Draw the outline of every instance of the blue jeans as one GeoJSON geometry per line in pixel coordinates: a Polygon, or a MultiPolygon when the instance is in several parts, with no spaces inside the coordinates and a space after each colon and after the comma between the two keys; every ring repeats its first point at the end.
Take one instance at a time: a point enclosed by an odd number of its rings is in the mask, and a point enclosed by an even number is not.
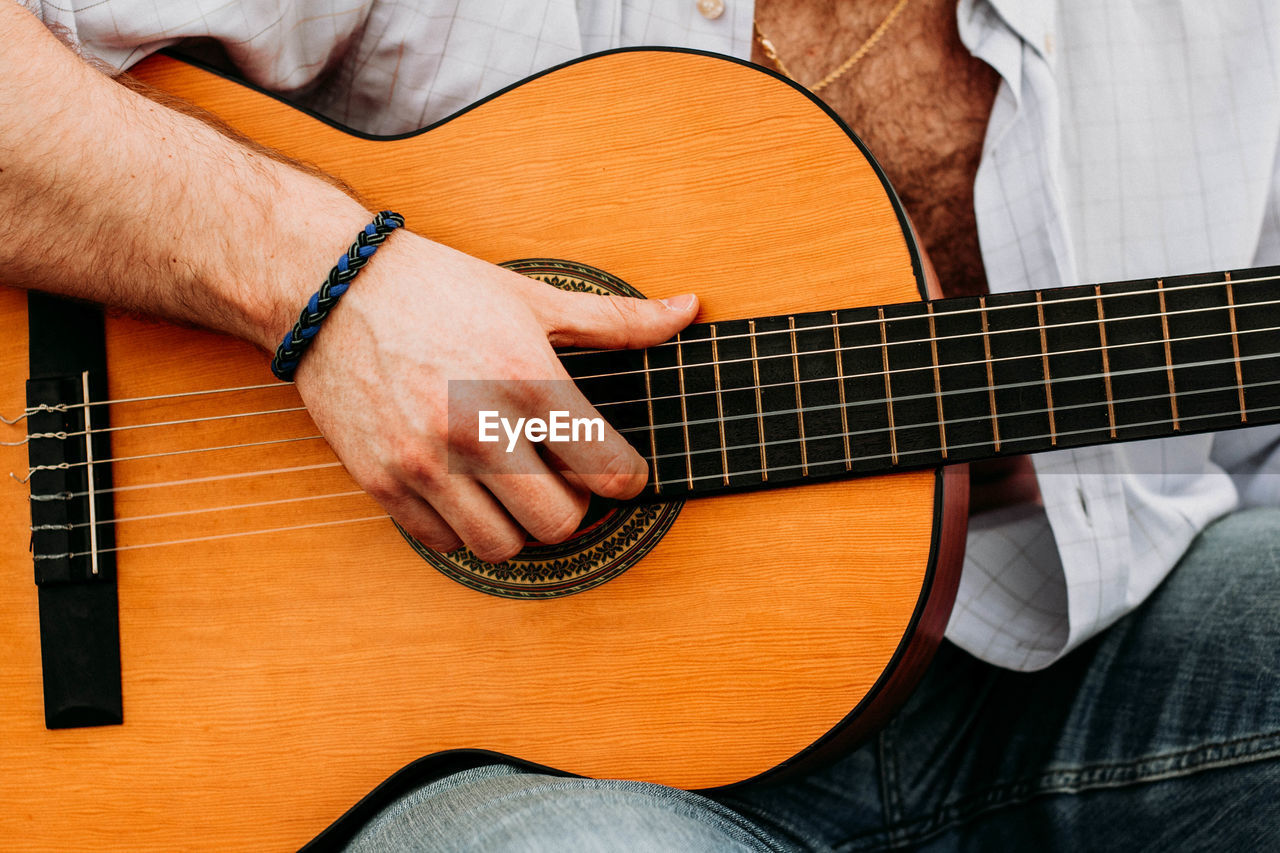
{"type": "Polygon", "coordinates": [[[1046,671],[1022,675],[994,668],[946,645],[904,709],[882,733],[837,763],[789,783],[742,789],[713,798],[642,783],[553,777],[497,765],[474,768],[431,782],[388,806],[360,831],[350,850],[548,851],[973,850],[1280,850],[1280,509],[1236,513],[1208,528],[1148,603],[1046,671]]]}

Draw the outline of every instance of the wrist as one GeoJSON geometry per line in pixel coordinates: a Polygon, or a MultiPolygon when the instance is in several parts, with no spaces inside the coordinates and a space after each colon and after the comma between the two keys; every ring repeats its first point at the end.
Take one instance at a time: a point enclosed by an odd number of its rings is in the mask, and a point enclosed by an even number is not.
{"type": "Polygon", "coordinates": [[[300,311],[358,232],[371,220],[373,214],[345,193],[322,180],[281,164],[271,163],[282,172],[278,181],[279,194],[260,209],[259,222],[246,222],[243,229],[260,251],[239,256],[235,273],[223,273],[231,326],[224,330],[253,343],[272,352],[297,319],[300,311]]]}
{"type": "Polygon", "coordinates": [[[324,281],[307,301],[296,322],[276,349],[271,365],[272,373],[281,381],[292,381],[298,365],[325,321],[357,276],[393,231],[404,226],[403,217],[392,211],[381,211],[357,233],[357,237],[329,271],[324,281]]]}

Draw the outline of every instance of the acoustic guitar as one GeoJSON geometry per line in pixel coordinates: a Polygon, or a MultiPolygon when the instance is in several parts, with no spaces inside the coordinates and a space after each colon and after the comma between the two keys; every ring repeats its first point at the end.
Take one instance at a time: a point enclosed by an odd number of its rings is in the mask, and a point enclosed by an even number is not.
{"type": "MultiPolygon", "coordinates": [[[[621,50],[570,63],[521,83],[421,132],[379,139],[348,131],[201,67],[159,56],[136,69],[143,81],[202,106],[248,136],[335,174],[433,239],[563,288],[658,297],[695,289],[704,307],[700,322],[673,341],[641,352],[564,352],[563,361],[588,396],[653,466],[642,500],[594,508],[580,532],[562,545],[533,544],[504,565],[429,550],[408,539],[346,475],[289,386],[271,381],[265,355],[244,344],[7,289],[0,298],[0,468],[15,475],[0,488],[0,838],[5,849],[289,849],[304,845],[390,776],[351,816],[358,819],[424,775],[501,754],[573,774],[643,779],[699,790],[772,777],[844,751],[888,718],[927,663],[949,617],[965,535],[967,460],[1280,420],[1278,270],[1257,270],[942,300],[904,212],[871,155],[828,108],[789,82],[749,64],[682,50],[621,50]]],[[[318,841],[341,841],[342,823],[318,841]]]]}

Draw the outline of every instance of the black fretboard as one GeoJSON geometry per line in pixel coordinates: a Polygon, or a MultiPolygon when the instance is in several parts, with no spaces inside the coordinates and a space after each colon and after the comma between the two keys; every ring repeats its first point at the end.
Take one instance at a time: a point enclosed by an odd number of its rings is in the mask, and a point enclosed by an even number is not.
{"type": "Polygon", "coordinates": [[[1000,456],[1278,422],[1280,414],[1280,267],[739,320],[691,326],[674,341],[642,351],[566,353],[563,361],[586,395],[651,464],[649,496],[671,497],[927,467],[1000,456]]]}

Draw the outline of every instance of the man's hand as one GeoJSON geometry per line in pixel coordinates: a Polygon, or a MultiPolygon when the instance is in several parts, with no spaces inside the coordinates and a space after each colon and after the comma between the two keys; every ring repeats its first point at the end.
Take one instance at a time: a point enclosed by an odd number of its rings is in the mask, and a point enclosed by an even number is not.
{"type": "MultiPolygon", "coordinates": [[[[273,350],[334,261],[373,214],[330,182],[241,144],[200,120],[153,103],[88,67],[20,7],[0,2],[0,94],[0,284],[43,289],[218,329],[273,350]]],[[[502,473],[492,445],[448,432],[448,380],[493,379],[494,399],[481,401],[513,417],[544,416],[549,407],[584,417],[596,415],[568,380],[551,346],[623,347],[658,344],[691,322],[697,302],[690,296],[670,308],[658,302],[564,293],[400,230],[392,234],[337,307],[296,372],[298,387],[314,418],[351,474],[415,536],[438,549],[468,543],[482,559],[501,560],[520,550],[524,529],[545,542],[571,535],[585,510],[589,490],[608,497],[633,497],[646,481],[645,463],[615,432],[603,442],[557,446],[564,473],[553,471],[531,445],[519,447],[524,474],[502,473]],[[556,399],[532,400],[518,380],[562,380],[556,399]],[[466,460],[461,471],[449,471],[450,458],[466,460]]]]}
{"type": "Polygon", "coordinates": [[[514,459],[500,444],[480,443],[474,430],[449,429],[448,380],[484,379],[469,386],[485,397],[468,401],[509,417],[546,417],[549,410],[568,411],[572,417],[597,417],[561,367],[551,344],[609,348],[649,346],[670,338],[693,319],[698,305],[691,295],[663,302],[563,292],[406,232],[395,232],[374,257],[333,312],[297,371],[296,382],[310,412],[353,477],[421,542],[444,551],[465,543],[482,559],[497,561],[511,557],[525,544],[524,530],[540,541],[557,543],[573,533],[584,515],[590,492],[619,500],[635,496],[646,482],[647,464],[620,435],[608,428],[603,442],[573,442],[554,446],[569,478],[554,469],[525,441],[516,447],[514,459]]]}

